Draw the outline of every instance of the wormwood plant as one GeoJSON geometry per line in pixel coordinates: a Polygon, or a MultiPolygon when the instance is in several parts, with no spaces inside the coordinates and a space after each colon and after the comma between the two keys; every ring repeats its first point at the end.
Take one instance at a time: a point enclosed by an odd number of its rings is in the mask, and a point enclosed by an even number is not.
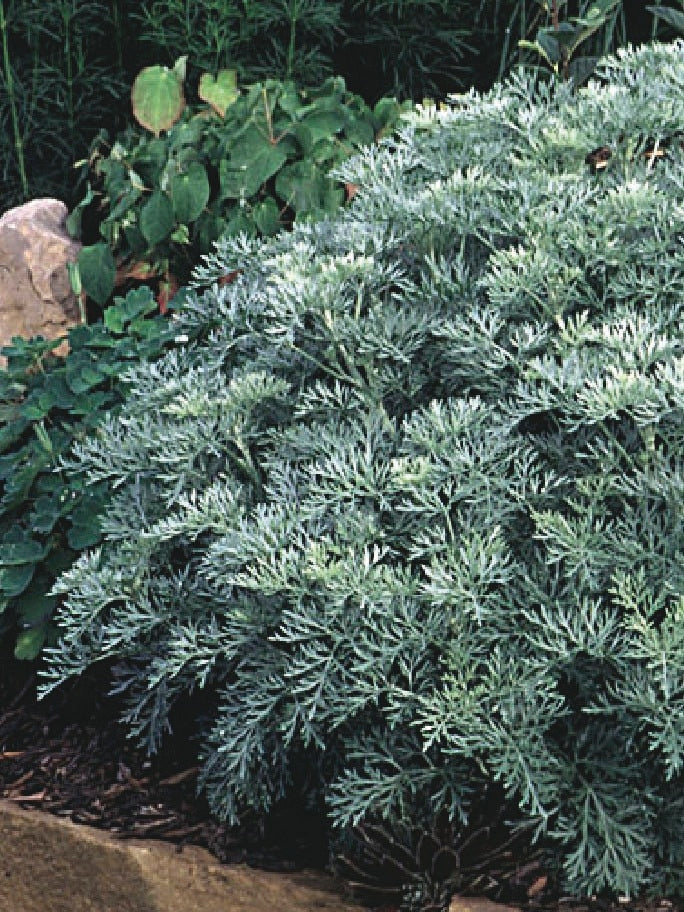
{"type": "Polygon", "coordinates": [[[295,226],[291,234],[260,244],[243,237],[223,240],[198,271],[179,324],[188,332],[214,326],[206,340],[132,369],[126,405],[75,448],[73,468],[115,492],[102,523],[104,542],[65,573],[56,586],[62,639],[49,653],[44,693],[101,659],[114,659],[131,735],[155,751],[179,696],[196,687],[207,688],[207,713],[217,692],[219,706],[204,732],[201,781],[218,816],[234,819],[246,805],[265,808],[295,785],[324,798],[335,827],[383,821],[385,829],[443,814],[461,826],[486,788],[500,786],[573,891],[684,890],[684,485],[684,162],[681,148],[684,42],[625,51],[600,63],[597,78],[575,94],[565,82],[549,85],[522,70],[487,94],[455,96],[450,110],[421,109],[402,136],[344,166],[338,176],[362,187],[351,208],[333,220],[295,226]],[[602,145],[612,152],[600,170],[586,163],[602,145]],[[226,271],[238,273],[233,284],[217,284],[226,271]]]}

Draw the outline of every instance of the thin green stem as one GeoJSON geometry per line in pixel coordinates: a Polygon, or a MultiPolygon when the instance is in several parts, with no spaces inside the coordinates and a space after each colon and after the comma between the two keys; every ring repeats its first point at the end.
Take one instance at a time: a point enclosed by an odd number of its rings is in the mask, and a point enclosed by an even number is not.
{"type": "Polygon", "coordinates": [[[11,116],[15,151],[22,191],[25,200],[29,198],[29,185],[26,171],[23,140],[20,128],[17,101],[15,91],[9,47],[8,33],[9,29],[5,9],[4,0],[0,0],[0,30],[2,37],[2,64],[11,116]]]}
{"type": "Polygon", "coordinates": [[[67,108],[68,128],[69,136],[72,147],[75,139],[75,125],[74,86],[73,61],[72,57],[71,32],[72,13],[70,0],[62,4],[62,19],[64,30],[64,49],[67,87],[67,108]]]}
{"type": "Polygon", "coordinates": [[[123,71],[123,34],[122,13],[120,5],[120,0],[114,0],[112,7],[112,16],[115,35],[116,56],[117,64],[119,71],[123,71]]]}
{"type": "Polygon", "coordinates": [[[294,65],[296,49],[296,33],[299,10],[299,0],[291,0],[289,7],[290,19],[289,42],[288,46],[286,70],[286,78],[291,80],[294,70],[294,65]]]}

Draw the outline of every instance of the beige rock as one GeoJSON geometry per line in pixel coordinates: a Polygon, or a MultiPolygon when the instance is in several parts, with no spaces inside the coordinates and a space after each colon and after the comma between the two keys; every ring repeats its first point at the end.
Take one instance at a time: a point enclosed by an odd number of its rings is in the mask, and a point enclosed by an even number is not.
{"type": "Polygon", "coordinates": [[[484,898],[458,896],[454,896],[451,901],[449,908],[449,912],[521,912],[515,907],[497,903],[484,898]]]}
{"type": "MultiPolygon", "coordinates": [[[[13,336],[31,337],[39,334],[48,339],[55,339],[66,335],[69,328],[80,321],[78,302],[71,289],[66,263],[76,261],[81,244],[68,236],[65,225],[68,210],[64,203],[56,199],[45,198],[34,200],[6,212],[0,218],[0,347],[9,343],[13,336]]],[[[57,350],[64,355],[68,347],[66,343],[57,350]]]]}
{"type": "Polygon", "coordinates": [[[331,879],[309,872],[287,874],[261,871],[242,865],[222,865],[206,850],[189,845],[179,854],[173,844],[150,840],[118,840],[107,833],[77,825],[44,812],[22,810],[9,801],[0,801],[0,908],[17,912],[196,912],[363,912],[358,906],[345,902],[331,879]]]}

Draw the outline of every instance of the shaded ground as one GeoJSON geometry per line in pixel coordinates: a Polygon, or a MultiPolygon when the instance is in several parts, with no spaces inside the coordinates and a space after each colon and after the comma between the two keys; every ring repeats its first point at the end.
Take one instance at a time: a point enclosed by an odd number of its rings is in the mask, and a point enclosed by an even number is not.
{"type": "Polygon", "coordinates": [[[117,719],[117,701],[105,696],[109,679],[108,668],[94,669],[78,680],[63,686],[41,702],[36,699],[36,675],[25,664],[0,655],[0,797],[115,833],[121,838],[150,837],[205,846],[222,862],[244,862],[269,870],[295,870],[307,866],[324,867],[329,854],[320,821],[304,811],[281,804],[269,821],[247,817],[238,829],[220,825],[211,818],[206,801],[196,795],[197,745],[176,728],[176,735],[152,761],[129,740],[117,719]]]}
{"type": "MultiPolygon", "coordinates": [[[[0,654],[0,796],[22,807],[38,809],[110,832],[121,839],[155,838],[175,843],[179,849],[189,844],[206,848],[221,862],[242,863],[265,870],[288,872],[327,866],[329,852],[320,817],[283,802],[267,820],[247,816],[239,827],[231,828],[212,821],[205,799],[196,795],[196,743],[176,728],[175,735],[152,761],[129,741],[117,720],[117,701],[106,697],[108,668],[95,669],[39,703],[36,699],[36,675],[27,665],[0,654]]],[[[509,883],[497,891],[496,898],[535,912],[683,912],[684,905],[663,900],[625,903],[579,900],[553,895],[552,882],[537,860],[511,858],[509,883]]],[[[396,905],[385,905],[382,912],[396,912],[396,905]]]]}

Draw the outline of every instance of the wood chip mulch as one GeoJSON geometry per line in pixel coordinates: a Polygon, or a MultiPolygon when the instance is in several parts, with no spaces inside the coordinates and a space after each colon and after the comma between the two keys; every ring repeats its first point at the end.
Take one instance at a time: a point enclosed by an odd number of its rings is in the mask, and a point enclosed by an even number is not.
{"type": "Polygon", "coordinates": [[[0,654],[0,797],[112,832],[119,838],[156,838],[175,842],[180,850],[186,842],[206,847],[222,862],[242,862],[268,870],[296,870],[305,867],[324,867],[327,860],[325,841],[313,816],[282,804],[269,821],[247,816],[238,828],[221,825],[211,817],[205,798],[197,795],[197,742],[181,737],[169,738],[166,748],[152,758],[130,741],[117,720],[119,703],[106,696],[110,669],[100,668],[60,688],[41,701],[36,698],[37,676],[34,669],[0,654]]]}
{"type": "MultiPolygon", "coordinates": [[[[75,682],[64,685],[41,702],[36,699],[36,669],[0,652],[0,798],[109,831],[118,838],[155,838],[174,842],[180,851],[186,843],[205,847],[222,862],[243,863],[269,870],[291,871],[306,867],[324,869],[328,860],[328,845],[318,817],[284,802],[266,819],[247,815],[238,827],[222,826],[211,817],[205,798],[197,794],[197,743],[177,729],[160,753],[151,758],[128,739],[117,719],[119,707],[115,698],[106,697],[110,669],[99,666],[75,682]]],[[[684,912],[684,903],[664,899],[623,901],[558,897],[538,864],[533,863],[526,872],[521,865],[518,896],[508,898],[527,912],[684,912]]],[[[384,912],[396,912],[395,906],[383,906],[384,912]]]]}

